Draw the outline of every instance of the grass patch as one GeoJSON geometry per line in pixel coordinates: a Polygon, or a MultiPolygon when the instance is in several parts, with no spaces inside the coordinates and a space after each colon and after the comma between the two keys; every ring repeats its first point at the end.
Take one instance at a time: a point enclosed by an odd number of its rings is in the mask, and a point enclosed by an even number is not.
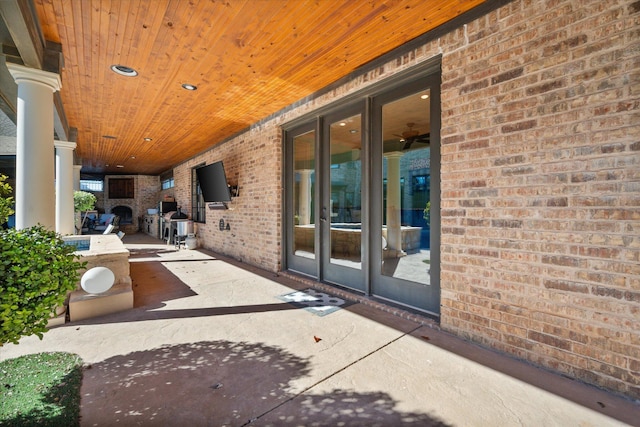
{"type": "Polygon", "coordinates": [[[0,362],[0,426],[79,426],[80,398],[80,388],[82,380],[82,361],[78,355],[69,353],[57,352],[26,355],[0,362]]]}

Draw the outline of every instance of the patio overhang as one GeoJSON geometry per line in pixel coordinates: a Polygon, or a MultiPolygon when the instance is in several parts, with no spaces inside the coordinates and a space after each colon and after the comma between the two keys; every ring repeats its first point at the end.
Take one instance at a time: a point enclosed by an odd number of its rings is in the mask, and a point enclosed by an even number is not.
{"type": "MultiPolygon", "coordinates": [[[[25,66],[61,73],[62,89],[53,96],[56,111],[54,123],[57,139],[77,142],[76,156],[82,164],[84,173],[158,174],[255,124],[261,120],[349,75],[383,55],[444,25],[481,9],[494,8],[506,1],[488,2],[482,0],[426,2],[422,0],[317,2],[295,0],[237,1],[224,3],[153,0],[78,2],[31,0],[4,0],[0,5],[3,20],[0,33],[5,61],[22,62],[25,66]],[[186,91],[182,85],[194,85],[198,90],[186,91]],[[138,72],[135,77],[127,77],[129,68],[138,72]],[[125,75],[115,73],[111,66],[117,66],[125,75]]],[[[15,122],[16,87],[5,68],[0,66],[0,88],[4,114],[15,122]]]]}

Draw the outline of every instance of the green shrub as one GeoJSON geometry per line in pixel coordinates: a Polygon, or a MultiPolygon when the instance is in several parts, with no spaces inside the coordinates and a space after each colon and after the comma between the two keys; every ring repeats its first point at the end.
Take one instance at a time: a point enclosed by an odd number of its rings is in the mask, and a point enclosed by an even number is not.
{"type": "Polygon", "coordinates": [[[93,210],[95,206],[96,201],[96,197],[91,193],[83,191],[74,191],[74,210],[77,212],[93,210]]]}
{"type": "Polygon", "coordinates": [[[14,213],[13,206],[14,202],[12,197],[7,197],[12,193],[12,189],[10,185],[5,182],[8,176],[0,174],[0,224],[3,224],[7,222],[9,216],[14,213]]]}
{"type": "Polygon", "coordinates": [[[22,336],[36,334],[41,338],[46,329],[47,323],[57,307],[63,304],[68,292],[75,289],[80,275],[79,269],[87,264],[77,261],[73,246],[65,244],[58,234],[39,225],[21,230],[11,229],[0,231],[0,312],[0,346],[8,342],[17,343],[22,336]]]}
{"type": "Polygon", "coordinates": [[[430,225],[430,213],[431,205],[430,207],[430,202],[429,200],[426,204],[426,206],[423,212],[423,217],[428,225],[430,225]]]}

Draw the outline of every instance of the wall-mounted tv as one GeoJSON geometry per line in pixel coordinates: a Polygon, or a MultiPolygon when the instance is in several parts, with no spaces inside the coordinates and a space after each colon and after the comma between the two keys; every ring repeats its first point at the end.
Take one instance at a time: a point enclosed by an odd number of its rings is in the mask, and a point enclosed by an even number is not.
{"type": "Polygon", "coordinates": [[[222,202],[227,202],[231,201],[231,195],[222,160],[209,165],[196,169],[197,176],[205,202],[209,203],[222,202]]]}

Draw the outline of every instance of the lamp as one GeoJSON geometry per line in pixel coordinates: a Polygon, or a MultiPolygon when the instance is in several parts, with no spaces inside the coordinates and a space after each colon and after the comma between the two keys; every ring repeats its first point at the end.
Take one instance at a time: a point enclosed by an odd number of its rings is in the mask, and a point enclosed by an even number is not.
{"type": "Polygon", "coordinates": [[[115,281],[115,275],[109,268],[100,266],[92,268],[83,275],[81,279],[81,286],[84,291],[90,294],[100,294],[109,290],[113,285],[115,281]]]}

